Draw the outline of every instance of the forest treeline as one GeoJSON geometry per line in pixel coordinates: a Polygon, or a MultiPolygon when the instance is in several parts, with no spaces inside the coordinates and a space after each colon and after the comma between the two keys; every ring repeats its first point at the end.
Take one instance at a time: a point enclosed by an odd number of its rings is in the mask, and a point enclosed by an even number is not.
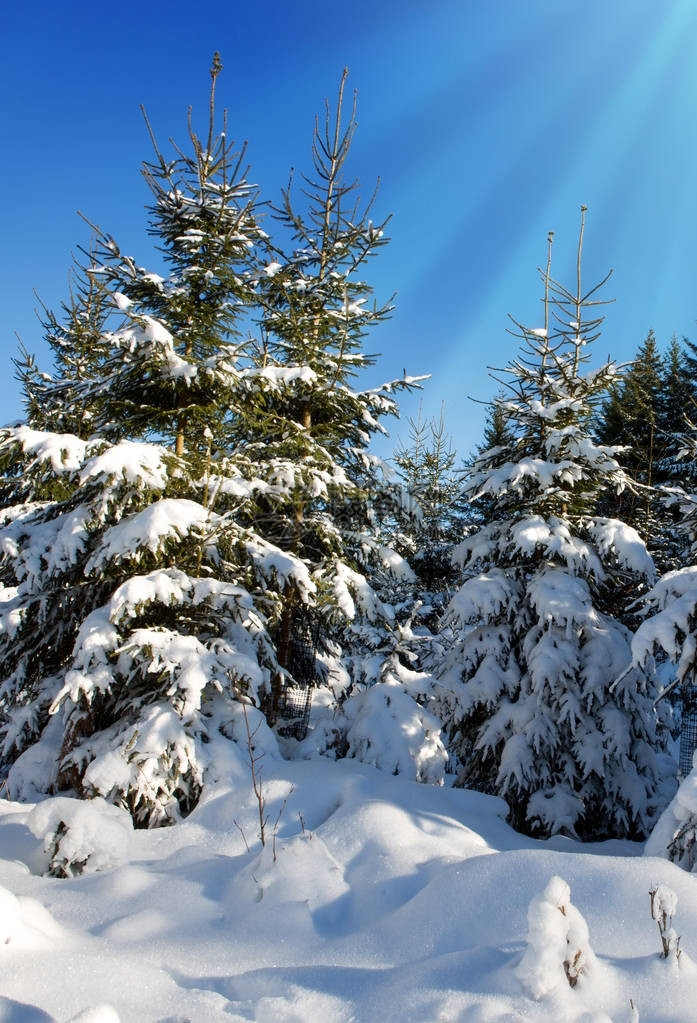
{"type": "Polygon", "coordinates": [[[10,797],[31,800],[58,793],[105,798],[128,809],[141,827],[173,822],[195,807],[208,777],[221,770],[220,741],[243,742],[251,754],[275,743],[287,757],[353,757],[413,780],[470,786],[506,799],[512,825],[535,836],[563,833],[586,839],[646,836],[674,789],[675,699],[661,698],[668,679],[676,696],[692,685],[695,661],[694,497],[697,347],[674,339],[663,354],[650,333],[627,368],[594,361],[607,281],[586,286],[581,278],[586,209],[581,212],[576,280],[570,288],[554,279],[551,238],[540,279],[545,324],[532,328],[514,322],[520,352],[496,374],[498,388],[479,449],[462,463],[442,421],[414,421],[391,465],[373,453],[370,442],[398,412],[398,394],[421,384],[409,377],[361,390],[365,335],[391,312],[367,283],[372,260],[387,242],[386,228],[347,171],[356,108],[343,93],[316,123],[308,173],[271,201],[248,184],[245,154],[216,119],[215,88],[221,65],[215,58],[208,124],[166,156],[150,128],[154,154],[143,170],[151,195],[147,224],[159,253],[154,272],[101,229],[75,264],[71,294],[58,314],[44,309],[43,325],[53,364],[42,368],[27,351],[17,358],[27,418],[0,431],[0,772],[10,797]]]}

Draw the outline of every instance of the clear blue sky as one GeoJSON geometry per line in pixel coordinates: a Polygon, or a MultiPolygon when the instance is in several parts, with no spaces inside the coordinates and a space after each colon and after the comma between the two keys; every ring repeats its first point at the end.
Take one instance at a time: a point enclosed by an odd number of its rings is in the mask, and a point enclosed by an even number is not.
{"type": "MultiPolygon", "coordinates": [[[[229,110],[231,134],[249,142],[250,177],[275,198],[291,167],[308,168],[313,117],[335,93],[344,65],[358,94],[358,121],[352,168],[369,194],[376,177],[382,178],[377,213],[393,214],[390,243],[368,274],[381,299],[398,292],[394,317],[376,329],[366,348],[382,354],[375,377],[432,373],[422,399],[425,416],[447,410],[447,427],[463,457],[480,441],[485,410],[466,395],[486,401],[495,391],[486,367],[506,364],[511,355],[507,313],[534,325],[540,320],[538,266],[545,260],[547,231],[555,230],[555,277],[571,281],[580,205],[588,205],[585,276],[589,284],[615,268],[605,295],[614,299],[595,356],[627,361],[652,327],[663,347],[674,333],[697,341],[697,174],[697,3],[693,0],[359,0],[338,5],[316,0],[138,3],[102,4],[77,0],[4,0],[0,42],[2,219],[0,293],[0,422],[21,416],[21,398],[10,361],[17,350],[16,333],[41,360],[42,344],[33,291],[55,309],[65,295],[71,251],[90,240],[78,209],[118,239],[144,265],[153,264],[143,209],[149,195],[138,169],[151,152],[138,104],[144,103],[158,137],[185,140],[187,105],[205,119],[211,55],[219,49],[224,65],[217,97],[229,110]]],[[[404,403],[405,415],[416,415],[418,398],[404,403]]],[[[393,436],[406,435],[404,426],[393,425],[393,436]]]]}

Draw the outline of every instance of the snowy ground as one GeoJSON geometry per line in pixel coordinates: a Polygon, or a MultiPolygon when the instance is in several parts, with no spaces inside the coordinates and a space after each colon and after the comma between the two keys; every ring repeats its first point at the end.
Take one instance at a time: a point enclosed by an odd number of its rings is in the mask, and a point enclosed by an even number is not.
{"type": "Polygon", "coordinates": [[[236,745],[221,739],[215,762],[218,777],[192,816],[174,828],[132,833],[116,811],[90,806],[76,817],[62,840],[78,858],[93,850],[84,875],[64,880],[40,875],[48,860],[41,839],[67,805],[53,800],[32,807],[0,801],[0,1022],[5,1023],[117,1023],[236,1023],[243,1020],[264,1023],[489,1023],[495,1021],[542,1023],[685,1023],[696,1020],[697,878],[664,861],[642,856],[642,847],[620,842],[585,848],[564,839],[540,844],[514,834],[502,820],[503,804],[480,794],[407,782],[353,761],[283,761],[268,755],[262,763],[269,816],[266,847],[260,848],[257,810],[244,758],[236,745]],[[588,968],[572,990],[562,964],[566,943],[558,928],[577,916],[537,897],[531,920],[537,929],[527,954],[528,906],[557,875],[569,884],[572,903],[589,925],[588,968]],[[674,921],[684,951],[679,961],[659,959],[660,936],[650,912],[649,889],[667,884],[679,899],[674,921]],[[287,798],[278,826],[274,861],[273,822],[287,798]]]}

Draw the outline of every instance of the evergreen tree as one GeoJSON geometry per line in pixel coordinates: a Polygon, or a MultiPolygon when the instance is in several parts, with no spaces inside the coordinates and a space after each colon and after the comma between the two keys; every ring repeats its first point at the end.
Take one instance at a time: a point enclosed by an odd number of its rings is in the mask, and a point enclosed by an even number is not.
{"type": "Polygon", "coordinates": [[[689,426],[689,413],[695,402],[695,388],[691,378],[684,344],[673,338],[665,358],[659,354],[653,331],[648,337],[602,407],[597,426],[598,436],[603,442],[622,446],[618,458],[639,486],[603,500],[601,507],[604,512],[618,515],[637,528],[648,545],[660,573],[678,566],[683,553],[675,514],[666,506],[665,489],[682,486],[688,467],[680,455],[684,445],[683,438],[689,426]]]}
{"type": "Polygon", "coordinates": [[[240,415],[245,394],[243,350],[234,340],[235,326],[253,299],[251,254],[260,237],[253,197],[226,131],[214,133],[214,90],[221,63],[215,57],[208,134],[203,144],[190,127],[191,152],[166,161],[159,151],[144,171],[154,198],[149,223],[171,271],[166,279],[148,272],[100,231],[95,259],[61,329],[50,316],[50,341],[57,355],[55,376],[40,373],[24,362],[29,424],[4,430],[0,442],[6,496],[2,533],[3,628],[0,635],[2,764],[10,793],[30,796],[35,790],[99,794],[129,807],[138,823],[155,824],[187,811],[197,799],[207,762],[206,739],[236,716],[235,702],[243,695],[257,702],[279,670],[270,631],[282,612],[283,595],[295,587],[309,600],[315,588],[304,561],[272,544],[250,526],[255,503],[275,486],[250,474],[248,463],[223,446],[230,422],[240,415]]]}
{"type": "Polygon", "coordinates": [[[363,392],[352,389],[348,378],[367,361],[360,350],[364,330],[388,311],[363,307],[370,288],[352,276],[383,240],[382,231],[344,205],[353,188],[340,179],[356,120],[340,130],[341,95],[333,130],[315,133],[317,188],[309,187],[309,214],[296,213],[287,192],[281,215],[301,244],[288,259],[258,226],[256,197],[226,129],[215,132],[215,85],[221,66],[217,54],[213,64],[208,131],[203,141],[189,125],[189,147],[166,160],[151,133],[156,158],[143,170],[153,198],[149,222],[167,267],[167,277],[147,271],[102,230],[61,322],[49,312],[45,318],[55,363],[53,374],[41,373],[27,355],[20,364],[29,423],[5,429],[0,436],[4,505],[1,522],[0,767],[12,795],[31,798],[37,791],[100,795],[129,807],[137,823],[153,825],[187,812],[199,798],[214,736],[240,734],[240,699],[266,708],[273,723],[285,688],[308,666],[293,655],[293,640],[304,637],[303,611],[318,609],[333,631],[325,636],[327,649],[360,611],[367,624],[394,623],[394,611],[381,600],[361,570],[399,573],[402,561],[381,543],[372,494],[384,491],[378,462],[366,449],[383,416],[398,411],[392,392],[410,380],[363,392]],[[254,318],[261,322],[261,343],[247,341],[254,318]]]}
{"type": "Polygon", "coordinates": [[[650,544],[658,572],[662,574],[682,566],[690,559],[690,546],[681,525],[680,495],[685,488],[694,489],[697,475],[697,468],[692,458],[686,456],[691,448],[690,435],[692,431],[690,416],[697,407],[695,384],[690,378],[686,363],[685,338],[681,344],[675,336],[671,341],[665,359],[665,372],[661,390],[657,397],[657,426],[661,443],[656,468],[656,478],[659,489],[654,501],[656,512],[650,544]]]}
{"type": "Polygon", "coordinates": [[[488,407],[483,440],[482,444],[478,448],[479,455],[498,447],[504,448],[513,441],[513,435],[503,399],[504,395],[500,393],[496,401],[488,407]]]}
{"type": "MultiPolygon", "coordinates": [[[[374,434],[386,431],[381,420],[398,414],[395,392],[415,386],[417,380],[401,379],[371,390],[358,390],[352,382],[358,373],[376,360],[362,351],[366,333],[390,314],[390,305],[372,301],[372,289],[363,276],[370,261],[386,243],[386,221],[375,224],[371,218],[373,200],[361,209],[356,182],[346,177],[346,164],[356,126],[355,99],[347,118],[343,100],[347,71],[343,75],[335,111],[327,105],[323,122],[316,121],[312,148],[313,173],[305,177],[299,204],[291,180],[275,213],[282,242],[267,241],[267,260],[258,277],[261,337],[255,365],[245,376],[247,416],[232,424],[231,440],[255,467],[261,465],[283,493],[264,508],[266,534],[304,560],[318,588],[317,605],[323,639],[345,642],[345,625],[378,643],[380,628],[392,628],[394,612],[381,596],[389,595],[390,582],[410,571],[401,556],[389,546],[390,523],[401,517],[403,502],[386,465],[367,448],[374,434]]],[[[277,646],[280,665],[292,671],[292,639],[298,617],[306,612],[289,591],[278,626],[277,646]]],[[[283,677],[279,675],[273,697],[272,718],[283,694],[283,677]]]]}
{"type": "Polygon", "coordinates": [[[664,375],[657,402],[657,419],[659,432],[663,439],[662,448],[662,458],[658,467],[662,480],[674,485],[680,482],[684,477],[685,469],[690,470],[691,466],[683,464],[678,465],[677,457],[684,446],[683,440],[697,411],[697,390],[689,372],[685,347],[688,342],[684,337],[681,342],[674,336],[671,341],[664,359],[664,375]]]}
{"type": "MultiPolygon", "coordinates": [[[[694,870],[697,847],[697,818],[693,796],[697,775],[695,752],[697,745],[697,494],[675,488],[672,508],[680,515],[677,531],[683,538],[685,553],[680,561],[683,567],[664,573],[652,589],[643,597],[643,619],[632,640],[633,665],[640,667],[651,663],[654,657],[666,659],[674,665],[674,676],[660,696],[678,700],[681,706],[681,726],[679,750],[679,776],[681,783],[675,798],[663,815],[651,837],[651,855],[666,856],[687,870],[694,870]]],[[[693,431],[691,437],[685,437],[683,455],[690,463],[689,477],[694,477],[697,460],[697,442],[693,431]]]]}
{"type": "Polygon", "coordinates": [[[641,488],[626,489],[614,498],[604,511],[619,516],[639,530],[647,543],[656,525],[655,486],[660,480],[659,468],[664,451],[664,439],[659,422],[659,403],[665,379],[665,368],[653,331],[649,331],[636,356],[621,378],[612,389],[609,397],[603,405],[598,421],[597,435],[602,443],[624,447],[618,458],[636,482],[642,484],[641,488]]]}
{"type": "MultiPolygon", "coordinates": [[[[494,451],[499,449],[507,451],[514,442],[514,435],[509,420],[503,393],[499,392],[494,401],[488,406],[482,442],[467,462],[467,470],[470,475],[475,469],[481,456],[486,452],[491,456],[494,451]]],[[[496,518],[499,513],[498,501],[495,496],[487,495],[480,495],[474,505],[470,505],[470,519],[480,527],[496,518]]]]}
{"type": "Polygon", "coordinates": [[[410,563],[416,572],[422,588],[435,596],[446,592],[455,579],[455,571],[451,558],[452,547],[462,536],[469,512],[463,499],[464,471],[455,469],[456,455],[446,431],[443,413],[436,419],[424,420],[419,412],[418,419],[409,419],[409,443],[400,445],[393,456],[397,475],[418,508],[417,520],[412,528],[408,543],[411,548],[410,563]]]}
{"type": "Polygon", "coordinates": [[[99,373],[99,361],[104,351],[102,336],[109,318],[113,313],[113,300],[98,278],[96,256],[90,252],[87,269],[75,260],[69,297],[62,307],[62,320],[58,319],[52,311],[42,306],[42,323],[45,341],[52,355],[53,374],[40,371],[31,353],[22,349],[21,358],[14,361],[24,397],[27,418],[37,429],[45,427],[57,431],[74,434],[86,440],[93,431],[98,401],[88,386],[78,394],[79,386],[99,373]]]}
{"type": "Polygon", "coordinates": [[[684,382],[690,389],[690,393],[686,410],[689,419],[693,420],[697,417],[693,414],[697,400],[697,345],[686,337],[681,338],[681,369],[684,373],[684,382]]]}
{"type": "Polygon", "coordinates": [[[652,577],[652,562],[636,532],[621,522],[594,514],[599,495],[607,489],[621,490],[630,483],[609,447],[594,442],[590,420],[616,374],[612,363],[586,370],[587,348],[599,335],[597,286],[584,294],[580,280],[584,212],[578,248],[578,278],[573,292],[550,278],[551,250],[543,277],[545,320],[543,328],[515,327],[522,343],[521,354],[508,369],[507,397],[497,400],[508,430],[503,442],[478,457],[467,489],[475,501],[484,496],[495,502],[495,517],[462,543],[456,553],[467,577],[450,604],[446,624],[453,633],[452,650],[442,677],[451,747],[460,764],[458,783],[506,797],[513,826],[532,834],[570,833],[586,839],[646,834],[658,810],[662,737],[653,715],[656,688],[652,677],[635,668],[615,683],[630,659],[629,634],[617,618],[622,595],[635,597],[652,577]]]}

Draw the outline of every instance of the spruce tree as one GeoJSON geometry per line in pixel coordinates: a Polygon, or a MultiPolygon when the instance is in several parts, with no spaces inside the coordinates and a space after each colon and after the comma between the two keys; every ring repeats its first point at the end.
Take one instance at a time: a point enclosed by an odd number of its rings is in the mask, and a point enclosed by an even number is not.
{"type": "Polygon", "coordinates": [[[85,267],[76,259],[72,268],[69,298],[62,306],[62,315],[60,319],[50,310],[42,306],[41,321],[45,342],[52,356],[53,372],[49,374],[40,370],[34,357],[24,348],[15,363],[24,398],[27,419],[37,428],[46,427],[87,439],[93,431],[99,401],[91,389],[79,386],[99,373],[100,359],[104,352],[102,336],[114,308],[113,300],[96,275],[97,261],[94,252],[89,252],[85,267]]]}
{"type": "Polygon", "coordinates": [[[660,573],[679,565],[682,554],[676,515],[666,503],[666,489],[681,486],[689,469],[687,463],[680,458],[691,410],[695,405],[695,387],[691,379],[685,344],[673,337],[665,358],[660,354],[652,330],[602,406],[597,423],[597,434],[604,443],[619,445],[618,459],[639,485],[616,496],[603,497],[601,507],[602,512],[618,515],[638,529],[648,546],[660,573]]]}
{"type": "Polygon", "coordinates": [[[688,401],[688,405],[685,410],[690,420],[694,421],[697,416],[695,409],[697,402],[697,345],[686,337],[681,338],[681,369],[684,373],[684,383],[688,385],[691,392],[688,401]]]}
{"type": "Polygon", "coordinates": [[[630,635],[619,619],[625,601],[635,598],[652,578],[653,566],[639,535],[624,523],[594,514],[600,493],[630,485],[611,448],[594,442],[591,431],[591,417],[616,376],[611,362],[588,370],[588,346],[599,336],[598,291],[602,283],[584,293],[581,280],[583,210],[575,290],[567,289],[550,277],[551,251],[543,273],[545,324],[537,329],[516,324],[522,352],[506,371],[506,397],[497,399],[507,428],[504,443],[480,453],[467,486],[474,503],[483,496],[494,503],[494,517],[461,544],[456,553],[467,578],[450,605],[445,623],[453,635],[452,650],[442,677],[451,750],[460,763],[458,783],[507,798],[513,826],[534,835],[562,832],[590,840],[614,836],[638,837],[648,832],[658,808],[663,740],[653,714],[656,687],[652,676],[634,668],[616,683],[630,659],[630,635]]]}
{"type": "Polygon", "coordinates": [[[655,522],[655,484],[660,481],[660,466],[664,448],[664,436],[660,428],[659,404],[665,377],[665,366],[653,331],[649,331],[646,339],[640,346],[634,359],[612,391],[599,416],[597,434],[602,443],[624,447],[618,458],[635,481],[643,485],[641,489],[625,490],[606,511],[618,515],[638,529],[645,541],[649,541],[655,522]]]}
{"type": "Polygon", "coordinates": [[[0,632],[0,766],[11,795],[31,798],[37,791],[100,795],[128,807],[139,825],[161,824],[191,810],[200,793],[216,736],[240,734],[239,700],[264,708],[274,724],[289,684],[318,680],[313,648],[299,656],[310,615],[322,621],[324,651],[338,656],[347,629],[374,650],[390,634],[393,649],[380,656],[386,664],[399,644],[394,611],[371,585],[409,570],[384,543],[378,509],[400,504],[367,447],[383,416],[397,413],[394,391],[414,384],[407,379],[363,392],[351,387],[351,378],[368,360],[360,350],[365,329],[388,314],[387,307],[366,306],[371,288],[355,275],[384,239],[383,231],[347,205],[355,187],[341,178],[356,118],[341,128],[341,93],[335,119],[315,132],[316,183],[308,182],[307,210],[298,213],[286,191],[279,230],[296,238],[290,256],[259,227],[257,198],[226,128],[216,134],[215,87],[222,64],[214,59],[207,131],[201,139],[189,121],[189,145],[166,158],[151,133],[155,156],[143,169],[152,197],[148,221],[167,273],[150,272],[101,229],[62,319],[46,313],[47,336],[54,353],[54,372],[41,373],[27,355],[20,364],[29,422],[1,431],[4,505],[0,530],[2,625],[0,632]],[[258,322],[259,340],[249,339],[258,322]]]}
{"type": "MultiPolygon", "coordinates": [[[[665,856],[688,870],[694,870],[697,845],[697,818],[693,795],[697,778],[695,755],[697,748],[697,494],[675,488],[672,507],[680,516],[676,531],[683,541],[682,567],[664,573],[643,599],[643,619],[632,640],[633,665],[640,667],[651,663],[654,658],[667,659],[674,667],[674,675],[661,695],[665,704],[676,702],[680,704],[680,736],[678,760],[678,777],[681,783],[675,798],[663,815],[651,837],[651,855],[665,856]]],[[[690,462],[689,477],[694,478],[697,455],[697,444],[693,431],[691,437],[684,437],[683,458],[690,462]]]]}
{"type": "MultiPolygon", "coordinates": [[[[418,382],[407,378],[360,391],[353,380],[376,359],[363,350],[365,334],[390,314],[390,303],[377,304],[365,276],[371,260],[387,242],[386,221],[372,222],[373,199],[361,207],[357,182],[347,177],[347,162],[356,126],[356,98],[347,115],[344,102],[347,71],[343,74],[334,111],[327,103],[324,119],[316,119],[312,148],[313,172],[304,177],[299,198],[292,178],[274,212],[280,241],[268,240],[266,260],[258,276],[260,340],[255,365],[245,376],[247,413],[231,426],[231,441],[276,484],[278,493],[263,508],[266,533],[306,562],[317,587],[316,614],[324,641],[347,643],[346,629],[378,641],[378,632],[391,628],[395,613],[378,591],[410,571],[404,560],[389,544],[390,523],[401,516],[402,499],[386,465],[368,449],[372,436],[385,432],[383,418],[398,415],[395,393],[418,382]]],[[[292,674],[292,637],[306,610],[289,591],[277,628],[279,663],[292,674]]],[[[279,674],[273,698],[272,718],[283,696],[284,676],[279,674]]]]}
{"type": "MultiPolygon", "coordinates": [[[[514,441],[514,435],[509,424],[503,392],[500,391],[487,409],[482,442],[477,447],[476,452],[467,460],[466,469],[469,476],[474,471],[479,458],[487,451],[490,455],[496,449],[507,450],[514,441]]],[[[499,511],[496,496],[479,495],[475,504],[469,505],[469,514],[472,525],[479,527],[496,518],[499,511]]]]}
{"type": "Polygon", "coordinates": [[[462,496],[465,469],[455,469],[456,453],[446,431],[443,412],[438,418],[423,419],[420,412],[418,418],[409,420],[409,442],[400,444],[393,457],[397,475],[411,498],[417,504],[417,516],[407,541],[411,549],[409,560],[421,583],[421,588],[436,598],[446,592],[455,579],[455,571],[451,557],[452,547],[462,536],[468,516],[468,510],[462,496]]]}
{"type": "Polygon", "coordinates": [[[55,374],[41,374],[25,361],[23,373],[29,422],[1,431],[0,457],[5,475],[2,521],[2,629],[0,635],[1,764],[11,794],[30,798],[37,791],[100,795],[128,807],[139,824],[159,824],[189,810],[199,796],[208,759],[207,740],[235,718],[240,697],[257,702],[279,670],[271,633],[285,594],[297,587],[306,598],[316,588],[303,561],[269,542],[249,524],[257,501],[275,488],[225,445],[230,422],[243,413],[245,354],[234,333],[254,297],[253,251],[260,238],[253,195],[226,129],[215,135],[214,92],[221,65],[217,56],[213,66],[208,132],[203,142],[189,125],[190,151],[177,150],[170,161],[155,147],[155,160],[144,168],[153,199],[149,223],[169,270],[167,278],[147,271],[103,231],[60,329],[49,315],[50,341],[57,356],[55,374]]]}
{"type": "Polygon", "coordinates": [[[690,375],[685,346],[688,342],[684,337],[681,342],[675,335],[671,340],[664,361],[664,374],[657,404],[658,411],[657,415],[659,431],[663,438],[663,461],[658,465],[663,479],[673,484],[683,477],[685,468],[689,470],[691,466],[678,467],[675,460],[680,450],[684,447],[682,439],[689,430],[691,422],[697,417],[697,389],[690,375]]]}
{"type": "Polygon", "coordinates": [[[684,566],[690,559],[690,545],[681,526],[680,495],[686,489],[694,489],[697,472],[694,460],[689,456],[692,448],[691,437],[693,430],[691,418],[697,409],[697,392],[688,372],[684,338],[682,342],[673,336],[664,360],[665,372],[657,403],[657,426],[661,443],[656,468],[657,493],[654,500],[656,512],[650,542],[650,546],[659,574],[684,566]]]}

